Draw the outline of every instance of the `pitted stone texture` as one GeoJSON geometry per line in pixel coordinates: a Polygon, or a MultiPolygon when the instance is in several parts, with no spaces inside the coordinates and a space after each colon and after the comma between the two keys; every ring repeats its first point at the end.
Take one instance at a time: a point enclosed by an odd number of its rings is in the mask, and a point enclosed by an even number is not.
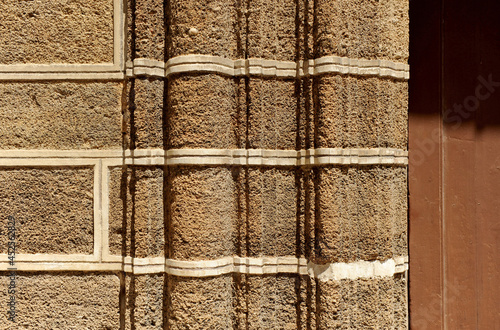
{"type": "Polygon", "coordinates": [[[27,63],[40,64],[67,63],[87,64],[92,63],[112,63],[114,54],[113,45],[113,0],[72,0],[30,1],[2,0],[0,4],[0,12],[2,16],[0,23],[0,64],[23,64],[27,63]]]}
{"type": "Polygon", "coordinates": [[[315,91],[317,95],[318,128],[317,147],[324,148],[372,148],[381,147],[407,149],[408,95],[408,82],[388,79],[359,77],[339,75],[325,75],[315,78],[315,91]]]}
{"type": "Polygon", "coordinates": [[[174,330],[177,329],[233,329],[234,320],[233,307],[233,279],[232,275],[223,275],[218,277],[196,278],[192,278],[169,276],[168,283],[168,329],[174,330]]]}
{"type": "Polygon", "coordinates": [[[297,58],[298,47],[296,34],[297,8],[297,1],[287,0],[253,0],[248,2],[248,57],[271,59],[287,61],[295,61],[297,58]]]}
{"type": "Polygon", "coordinates": [[[208,1],[186,0],[169,0],[170,26],[168,45],[168,51],[169,57],[190,54],[199,54],[220,56],[228,58],[238,58],[238,51],[242,46],[242,41],[239,35],[239,30],[237,5],[237,1],[225,0],[212,0],[208,1]]]}
{"type": "MultiPolygon", "coordinates": [[[[16,285],[16,324],[7,320],[7,312],[0,313],[0,328],[13,330],[22,329],[116,329],[120,328],[119,304],[120,280],[117,275],[96,273],[31,273],[17,272],[16,285]]],[[[7,302],[10,297],[7,292],[9,282],[8,273],[2,272],[0,276],[0,286],[6,289],[0,290],[0,302],[2,306],[7,306],[7,302]]]]}
{"type": "Polygon", "coordinates": [[[265,275],[261,276],[240,274],[234,274],[234,296],[236,329],[305,329],[315,329],[316,321],[316,281],[308,276],[302,276],[291,274],[265,275]]]}
{"type": "Polygon", "coordinates": [[[135,0],[135,7],[136,11],[135,18],[135,58],[146,58],[161,61],[165,61],[165,40],[164,5],[162,0],[135,0]]]}
{"type": "Polygon", "coordinates": [[[292,169],[256,168],[249,168],[245,175],[248,197],[247,225],[248,235],[244,243],[249,245],[245,248],[249,257],[266,256],[295,256],[297,252],[299,230],[297,226],[297,202],[296,171],[292,169]]]}
{"type": "Polygon", "coordinates": [[[164,81],[156,79],[133,79],[128,84],[128,103],[129,109],[126,118],[128,136],[127,141],[130,149],[164,148],[164,138],[165,132],[163,107],[164,109],[164,81]]]}
{"type": "Polygon", "coordinates": [[[251,78],[249,82],[249,102],[248,135],[249,147],[259,149],[289,149],[294,150],[296,146],[297,134],[297,105],[296,82],[292,80],[260,79],[255,78],[251,78]]]}
{"type": "Polygon", "coordinates": [[[248,325],[248,329],[297,329],[297,307],[301,303],[300,291],[298,296],[296,290],[300,283],[300,278],[294,275],[283,275],[249,276],[247,277],[248,325]]]}
{"type": "Polygon", "coordinates": [[[316,222],[317,233],[316,262],[322,263],[331,262],[348,262],[360,260],[385,260],[395,256],[406,255],[406,228],[407,218],[406,169],[398,167],[371,166],[367,167],[329,167],[318,169],[317,187],[317,196],[319,207],[316,222]]]}
{"type": "Polygon", "coordinates": [[[127,275],[126,280],[126,304],[125,329],[163,329],[164,305],[164,289],[166,282],[166,275],[160,274],[154,274],[152,275],[127,275]]]}
{"type": "Polygon", "coordinates": [[[168,124],[168,149],[185,148],[213,148],[217,149],[236,148],[238,143],[236,126],[238,113],[237,85],[235,79],[211,74],[206,75],[178,76],[169,79],[168,112],[167,116],[168,124]]]}
{"type": "Polygon", "coordinates": [[[330,55],[354,58],[383,59],[406,63],[409,55],[409,0],[371,0],[367,1],[357,0],[353,1],[341,0],[330,1],[324,0],[319,0],[316,6],[317,10],[317,22],[318,30],[315,36],[316,50],[316,57],[328,56],[330,55]]]}
{"type": "Polygon", "coordinates": [[[122,142],[122,84],[110,82],[106,83],[78,83],[60,82],[41,83],[4,83],[0,84],[0,149],[120,149],[122,142]]]}
{"type": "Polygon", "coordinates": [[[163,256],[165,247],[164,230],[164,208],[163,204],[164,196],[164,173],[162,167],[139,167],[115,168],[111,169],[110,174],[109,235],[110,253],[116,255],[131,256],[140,258],[163,256]]]}
{"type": "Polygon", "coordinates": [[[318,282],[319,306],[318,324],[320,329],[407,329],[407,297],[406,279],[399,274],[394,277],[390,277],[366,279],[318,282]]]}
{"type": "Polygon", "coordinates": [[[173,167],[169,169],[168,190],[168,206],[170,245],[170,257],[175,259],[188,260],[199,260],[214,259],[235,255],[235,228],[237,213],[235,182],[231,168],[223,168],[173,167]]]}
{"type": "Polygon", "coordinates": [[[27,253],[32,254],[41,253],[64,254],[92,254],[94,237],[93,193],[94,174],[92,168],[2,168],[0,172],[0,211],[3,215],[0,219],[0,226],[2,234],[0,238],[0,253],[7,253],[7,247],[8,237],[6,233],[8,216],[14,216],[16,224],[16,253],[27,253]]]}

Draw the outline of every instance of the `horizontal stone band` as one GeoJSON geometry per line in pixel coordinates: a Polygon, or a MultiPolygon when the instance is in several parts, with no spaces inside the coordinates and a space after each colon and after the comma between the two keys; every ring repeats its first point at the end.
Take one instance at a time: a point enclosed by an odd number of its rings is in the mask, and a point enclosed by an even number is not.
{"type": "Polygon", "coordinates": [[[232,76],[259,76],[285,78],[299,78],[330,73],[386,77],[405,80],[409,79],[409,65],[402,63],[398,63],[385,60],[377,60],[355,59],[334,56],[330,56],[300,62],[270,60],[255,58],[233,60],[221,57],[208,55],[181,55],[164,62],[140,58],[127,63],[127,77],[140,76],[167,77],[173,74],[184,73],[215,73],[232,76]]]}
{"type": "Polygon", "coordinates": [[[135,150],[76,150],[70,151],[48,150],[6,150],[0,151],[0,166],[11,166],[60,165],[89,165],[105,158],[107,166],[130,165],[184,165],[215,166],[219,165],[232,166],[305,166],[336,165],[400,165],[404,166],[408,164],[408,152],[400,149],[386,148],[319,148],[299,151],[290,150],[242,149],[181,149],[165,150],[157,149],[135,150]]]}
{"type": "MultiPolygon", "coordinates": [[[[113,256],[109,256],[103,261],[94,260],[89,256],[56,256],[46,255],[42,256],[24,255],[18,255],[15,262],[16,270],[21,271],[123,271],[139,275],[144,274],[166,273],[172,275],[184,277],[207,277],[235,273],[254,275],[275,274],[284,273],[288,274],[307,275],[323,281],[394,276],[399,273],[403,273],[408,270],[408,257],[398,257],[382,261],[359,261],[348,263],[333,263],[322,265],[315,264],[303,258],[289,257],[266,257],[258,258],[236,257],[228,257],[214,260],[194,261],[183,261],[161,258],[137,258],[113,256]]],[[[0,255],[0,271],[6,271],[11,267],[8,262],[7,255],[0,255]]]]}

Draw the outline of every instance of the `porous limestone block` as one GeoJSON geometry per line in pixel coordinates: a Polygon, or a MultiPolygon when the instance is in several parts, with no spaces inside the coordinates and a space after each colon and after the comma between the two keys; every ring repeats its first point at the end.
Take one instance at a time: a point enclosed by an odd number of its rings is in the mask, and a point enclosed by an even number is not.
{"type": "Polygon", "coordinates": [[[8,238],[7,231],[8,215],[15,218],[15,241],[17,254],[23,253],[32,254],[42,253],[49,254],[94,254],[94,232],[94,172],[92,168],[76,167],[57,168],[52,167],[38,168],[0,168],[0,211],[3,215],[0,219],[0,226],[2,234],[0,238],[0,253],[7,253],[8,238]]]}
{"type": "Polygon", "coordinates": [[[170,27],[168,45],[168,53],[170,57],[189,54],[200,54],[218,56],[229,58],[237,58],[238,54],[241,50],[244,43],[239,35],[240,26],[238,24],[241,20],[238,15],[238,2],[229,0],[212,0],[208,1],[186,0],[169,0],[170,27]]]}
{"type": "Polygon", "coordinates": [[[0,24],[0,64],[59,64],[63,63],[76,64],[113,63],[114,48],[113,5],[113,0],[72,0],[30,1],[4,0],[0,3],[0,10],[2,17],[0,24]]]}
{"type": "Polygon", "coordinates": [[[166,281],[167,274],[149,274],[147,275],[126,275],[126,304],[125,329],[164,329],[163,323],[166,309],[164,302],[165,302],[166,281]]]}
{"type": "Polygon", "coordinates": [[[284,80],[252,78],[249,81],[249,89],[248,136],[249,148],[262,149],[289,149],[294,150],[297,143],[297,119],[298,113],[296,87],[297,83],[295,80],[284,80]]]}
{"type": "MultiPolygon", "coordinates": [[[[4,329],[118,329],[120,325],[120,309],[119,305],[120,281],[118,275],[101,273],[51,272],[34,273],[16,272],[16,290],[15,297],[16,323],[7,320],[7,313],[0,313],[0,323],[4,329]]],[[[10,296],[7,291],[10,273],[2,272],[0,276],[0,286],[5,289],[0,291],[0,301],[2,306],[6,306],[10,296]]]]}
{"type": "Polygon", "coordinates": [[[374,148],[381,147],[407,149],[408,93],[408,85],[406,81],[400,81],[384,78],[347,76],[343,75],[325,75],[315,78],[315,88],[317,95],[318,129],[317,146],[321,148],[374,148]]]}
{"type": "Polygon", "coordinates": [[[168,325],[168,329],[233,329],[234,320],[233,305],[233,276],[230,274],[216,277],[197,278],[168,276],[168,301],[167,305],[168,325]]]}
{"type": "Polygon", "coordinates": [[[160,0],[134,0],[135,7],[129,8],[129,10],[135,9],[135,58],[145,58],[160,61],[165,61],[165,51],[166,45],[165,40],[166,36],[165,25],[164,1],[160,0]]]}
{"type": "Polygon", "coordinates": [[[65,82],[43,82],[23,83],[6,82],[0,85],[0,149],[120,149],[122,144],[122,84],[114,82],[99,83],[65,82]]]}
{"type": "Polygon", "coordinates": [[[164,221],[164,171],[162,167],[156,166],[130,166],[126,168],[117,167],[110,170],[109,219],[109,235],[110,253],[114,255],[131,256],[142,258],[163,256],[165,248],[164,221]]]}
{"type": "Polygon", "coordinates": [[[167,119],[168,139],[167,143],[169,149],[186,148],[213,148],[217,149],[236,148],[238,144],[237,132],[238,110],[237,85],[235,79],[212,74],[203,74],[201,75],[176,76],[169,79],[168,86],[168,110],[167,119]]]}
{"type": "Polygon", "coordinates": [[[318,170],[317,185],[318,212],[316,221],[317,235],[316,257],[318,263],[335,262],[349,262],[359,260],[385,260],[397,256],[406,255],[406,227],[407,217],[406,168],[400,167],[376,166],[355,166],[351,167],[326,167],[318,170]]]}
{"type": "Polygon", "coordinates": [[[297,28],[297,2],[290,0],[257,0],[248,2],[248,58],[258,58],[271,59],[285,61],[294,61],[298,58],[297,53],[299,52],[298,47],[296,30],[297,28]]]}
{"type": "Polygon", "coordinates": [[[248,244],[246,250],[249,257],[268,256],[296,256],[298,245],[301,245],[297,241],[300,231],[297,218],[297,178],[295,169],[258,167],[260,168],[249,168],[246,178],[248,190],[247,222],[248,238],[243,243],[248,244]]]}
{"type": "Polygon", "coordinates": [[[235,255],[235,229],[237,213],[235,181],[231,168],[215,167],[170,167],[168,177],[168,217],[170,241],[170,258],[182,260],[198,260],[215,259],[235,255]]]}
{"type": "Polygon", "coordinates": [[[315,37],[316,51],[316,57],[328,56],[332,55],[344,57],[369,59],[382,59],[405,63],[408,61],[409,49],[409,0],[371,0],[367,1],[357,0],[353,1],[339,0],[330,1],[324,0],[319,0],[316,5],[317,11],[317,32],[315,37]]]}
{"type": "Polygon", "coordinates": [[[128,97],[128,110],[126,114],[127,132],[127,143],[130,149],[135,149],[158,148],[163,149],[166,132],[166,121],[164,117],[164,100],[165,96],[164,83],[163,79],[131,79],[127,85],[128,97]]]}
{"type": "Polygon", "coordinates": [[[306,275],[284,274],[258,275],[234,274],[234,301],[236,329],[315,329],[316,323],[316,280],[306,275]]]}
{"type": "Polygon", "coordinates": [[[407,329],[407,285],[405,277],[399,274],[392,277],[382,277],[338,280],[318,281],[319,308],[318,323],[320,329],[375,329],[380,328],[407,329]]]}

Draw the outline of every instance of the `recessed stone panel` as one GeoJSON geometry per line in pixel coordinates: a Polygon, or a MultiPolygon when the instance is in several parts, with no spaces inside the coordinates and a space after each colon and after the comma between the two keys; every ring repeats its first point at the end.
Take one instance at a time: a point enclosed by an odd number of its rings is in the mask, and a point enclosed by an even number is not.
{"type": "MultiPolygon", "coordinates": [[[[15,219],[16,241],[17,253],[74,254],[93,254],[94,232],[94,173],[92,168],[0,168],[0,213],[4,216],[0,218],[0,231],[5,234],[7,230],[7,217],[12,215],[15,219]]],[[[8,236],[3,234],[0,237],[0,253],[7,253],[8,236]]]]}
{"type": "Polygon", "coordinates": [[[0,64],[59,64],[63,63],[74,64],[113,63],[114,56],[113,0],[72,0],[30,1],[2,0],[0,4],[0,10],[2,17],[0,24],[0,64]]]}
{"type": "MultiPolygon", "coordinates": [[[[7,320],[7,312],[0,313],[0,323],[4,329],[118,329],[120,325],[120,308],[119,304],[120,280],[118,276],[113,274],[57,272],[45,273],[30,273],[18,272],[16,279],[15,307],[16,311],[16,323],[7,320]]],[[[10,296],[7,291],[9,283],[9,273],[3,272],[0,275],[0,302],[6,312],[10,296]]]]}
{"type": "Polygon", "coordinates": [[[164,193],[164,172],[162,167],[150,167],[112,168],[110,172],[109,231],[110,253],[114,255],[133,256],[138,258],[163,256],[165,247],[164,230],[164,193]]]}
{"type": "Polygon", "coordinates": [[[44,82],[35,83],[4,83],[0,84],[0,149],[119,149],[122,145],[122,84],[113,82],[101,83],[44,82]]]}

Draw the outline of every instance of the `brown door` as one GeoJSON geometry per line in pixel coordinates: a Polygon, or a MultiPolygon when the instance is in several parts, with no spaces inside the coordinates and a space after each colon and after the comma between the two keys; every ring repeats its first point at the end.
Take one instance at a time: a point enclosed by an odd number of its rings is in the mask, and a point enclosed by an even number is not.
{"type": "Polygon", "coordinates": [[[410,164],[409,171],[410,233],[410,321],[411,329],[500,329],[500,2],[491,0],[441,0],[418,0],[410,2],[410,34],[411,38],[410,53],[411,76],[410,83],[410,164]]]}

